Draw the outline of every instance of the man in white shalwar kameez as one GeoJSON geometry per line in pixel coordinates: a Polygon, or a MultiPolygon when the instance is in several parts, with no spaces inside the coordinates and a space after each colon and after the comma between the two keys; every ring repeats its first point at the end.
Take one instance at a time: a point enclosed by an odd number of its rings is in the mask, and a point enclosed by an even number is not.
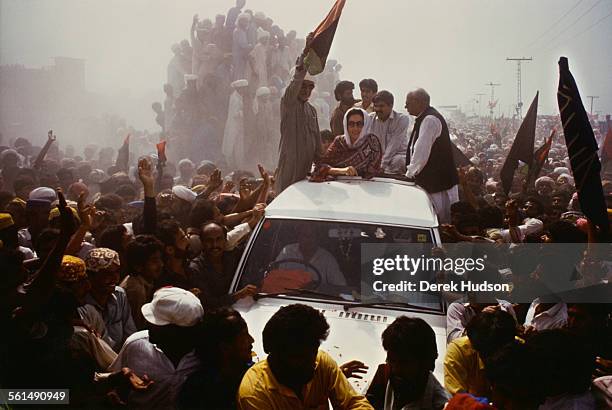
{"type": "Polygon", "coordinates": [[[406,159],[407,168],[405,176],[415,179],[416,183],[426,190],[429,194],[438,217],[439,223],[450,223],[450,207],[453,203],[458,202],[458,174],[454,162],[448,128],[446,122],[440,113],[430,106],[430,98],[427,92],[421,88],[409,93],[406,100],[406,108],[410,114],[416,117],[414,127],[409,141],[406,159]]]}
{"type": "Polygon", "coordinates": [[[231,85],[234,90],[230,97],[227,118],[222,146],[222,152],[225,157],[228,166],[232,169],[240,169],[246,163],[245,154],[245,147],[244,108],[243,98],[247,95],[248,89],[248,81],[243,79],[234,81],[231,85]]]}
{"type": "Polygon", "coordinates": [[[254,74],[254,90],[268,85],[267,60],[267,52],[270,35],[269,33],[262,30],[258,31],[258,40],[257,44],[251,52],[250,55],[252,70],[254,74]]]}

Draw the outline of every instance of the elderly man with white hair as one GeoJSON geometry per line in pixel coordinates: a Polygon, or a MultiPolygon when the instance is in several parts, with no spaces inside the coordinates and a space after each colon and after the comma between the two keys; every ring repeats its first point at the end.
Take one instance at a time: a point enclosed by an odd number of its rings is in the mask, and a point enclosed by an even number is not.
{"type": "Polygon", "coordinates": [[[417,89],[407,94],[405,107],[410,114],[416,117],[412,133],[409,140],[406,158],[406,176],[413,179],[429,193],[440,223],[450,223],[450,207],[453,203],[458,202],[458,184],[459,180],[453,157],[452,148],[447,123],[441,114],[430,105],[430,96],[424,89],[417,89]]]}
{"type": "Polygon", "coordinates": [[[254,88],[264,87],[268,85],[267,56],[267,52],[270,35],[267,31],[259,30],[257,36],[257,43],[251,52],[249,60],[251,63],[251,69],[253,74],[254,88]]]}
{"type": "Polygon", "coordinates": [[[178,161],[178,166],[179,176],[174,179],[175,185],[183,185],[187,187],[192,187],[192,180],[196,172],[194,163],[189,159],[185,158],[178,161]]]}

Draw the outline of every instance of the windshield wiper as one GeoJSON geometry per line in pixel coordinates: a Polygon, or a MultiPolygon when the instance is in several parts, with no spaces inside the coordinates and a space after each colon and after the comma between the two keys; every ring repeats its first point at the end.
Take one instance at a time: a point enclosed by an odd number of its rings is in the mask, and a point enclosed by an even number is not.
{"type": "Polygon", "coordinates": [[[355,308],[364,308],[382,306],[392,306],[401,307],[419,310],[427,310],[438,313],[442,311],[439,309],[416,305],[404,302],[369,302],[365,303],[347,303],[343,305],[344,312],[350,309],[355,308]]]}
{"type": "Polygon", "coordinates": [[[328,294],[326,293],[308,289],[292,288],[286,288],[286,291],[282,292],[268,293],[257,293],[254,297],[255,300],[257,300],[268,297],[288,296],[307,295],[311,295],[329,298],[339,299],[339,297],[335,295],[328,294]]]}

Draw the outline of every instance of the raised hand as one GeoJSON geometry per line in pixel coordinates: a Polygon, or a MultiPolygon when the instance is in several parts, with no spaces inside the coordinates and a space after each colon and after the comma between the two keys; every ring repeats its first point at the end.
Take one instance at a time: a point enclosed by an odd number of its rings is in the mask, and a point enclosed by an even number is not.
{"type": "Polygon", "coordinates": [[[81,226],[87,230],[91,230],[93,225],[93,218],[97,209],[91,204],[86,204],[85,200],[86,192],[81,192],[78,199],[77,204],[78,214],[81,221],[81,226]]]}
{"type": "Polygon", "coordinates": [[[219,169],[215,169],[215,170],[210,176],[208,183],[208,188],[213,191],[217,189],[222,185],[223,181],[221,176],[221,172],[219,169]]]}
{"type": "Polygon", "coordinates": [[[271,182],[271,178],[269,174],[264,168],[261,164],[258,164],[258,169],[261,176],[263,180],[264,186],[265,184],[268,188],[270,186],[271,182]]]}
{"type": "Polygon", "coordinates": [[[56,137],[57,138],[53,133],[53,130],[49,130],[48,133],[48,141],[52,142],[56,141],[56,137]]]}
{"type": "Polygon", "coordinates": [[[150,197],[155,196],[154,190],[155,184],[155,179],[153,175],[151,162],[146,158],[141,158],[138,163],[138,176],[143,186],[145,192],[145,196],[150,197]]]}
{"type": "Polygon", "coordinates": [[[222,192],[223,193],[231,193],[235,187],[235,184],[230,180],[231,181],[226,181],[226,182],[223,187],[222,192]]]}

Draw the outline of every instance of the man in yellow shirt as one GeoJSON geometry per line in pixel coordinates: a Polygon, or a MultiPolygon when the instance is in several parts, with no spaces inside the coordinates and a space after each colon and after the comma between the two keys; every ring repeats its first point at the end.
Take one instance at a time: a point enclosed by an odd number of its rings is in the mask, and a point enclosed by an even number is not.
{"type": "Polygon", "coordinates": [[[364,396],[355,392],[335,361],[326,353],[319,350],[320,343],[327,338],[329,326],[322,314],[311,307],[299,303],[281,308],[273,315],[263,330],[263,345],[268,357],[249,369],[242,380],[237,396],[238,410],[255,409],[261,410],[270,409],[327,409],[329,401],[337,409],[373,409],[364,396]]]}
{"type": "Polygon", "coordinates": [[[469,322],[467,329],[467,336],[458,338],[448,344],[444,364],[444,382],[446,390],[453,395],[459,393],[468,393],[478,396],[489,397],[490,387],[485,375],[485,364],[486,358],[492,355],[503,346],[514,341],[516,334],[516,323],[511,315],[505,311],[497,310],[493,312],[482,312],[469,322]]]}

